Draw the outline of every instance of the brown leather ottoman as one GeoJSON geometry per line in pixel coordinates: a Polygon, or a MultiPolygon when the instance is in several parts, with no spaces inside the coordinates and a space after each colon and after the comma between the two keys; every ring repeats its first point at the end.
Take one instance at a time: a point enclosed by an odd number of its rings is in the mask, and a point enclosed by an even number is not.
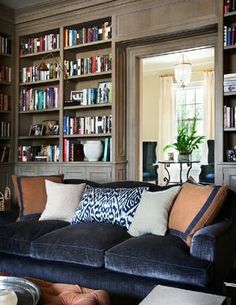
{"type": "Polygon", "coordinates": [[[110,301],[109,296],[107,292],[103,290],[95,290],[81,287],[78,285],[55,283],[50,282],[29,277],[26,277],[40,287],[41,292],[41,296],[38,305],[110,305],[110,301]]]}

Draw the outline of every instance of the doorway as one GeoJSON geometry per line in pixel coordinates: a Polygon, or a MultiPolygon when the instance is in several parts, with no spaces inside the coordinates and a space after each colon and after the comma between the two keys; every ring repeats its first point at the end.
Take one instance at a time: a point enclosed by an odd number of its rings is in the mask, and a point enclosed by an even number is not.
{"type": "MultiPolygon", "coordinates": [[[[141,102],[142,90],[141,81],[143,73],[141,64],[143,59],[157,56],[166,55],[178,52],[182,52],[207,48],[213,48],[216,52],[217,37],[217,33],[206,33],[199,36],[184,37],[168,40],[167,37],[151,44],[146,44],[139,46],[127,46],[126,51],[126,74],[127,78],[126,87],[126,142],[127,170],[127,179],[142,180],[141,170],[140,170],[142,163],[142,121],[141,123],[142,115],[141,102]]],[[[219,65],[217,65],[217,54],[215,54],[214,59],[215,74],[219,73],[219,65]]],[[[153,127],[154,125],[154,121],[150,119],[153,127]]],[[[154,87],[149,90],[154,91],[154,87]]]]}
{"type": "MultiPolygon", "coordinates": [[[[141,89],[140,100],[140,147],[144,143],[157,142],[156,156],[157,164],[159,159],[161,161],[168,160],[168,154],[173,161],[178,161],[178,152],[173,148],[163,151],[163,146],[176,142],[176,134],[179,127],[187,124],[191,124],[196,117],[197,135],[204,135],[206,140],[214,140],[214,47],[202,47],[189,50],[180,50],[176,52],[141,58],[140,63],[141,67],[140,72],[140,85],[141,89]],[[175,65],[184,57],[191,69],[190,80],[185,84],[176,82],[175,75],[175,65]]],[[[192,160],[200,161],[192,164],[191,175],[198,182],[201,169],[201,164],[206,164],[208,151],[207,142],[204,140],[192,154],[192,160]]],[[[172,164],[168,169],[171,178],[171,182],[179,182],[180,178],[180,164],[172,164]]],[[[162,162],[158,167],[158,184],[165,184],[166,171],[162,162]]],[[[143,169],[146,161],[142,150],[142,164],[140,164],[140,180],[144,180],[147,174],[143,169]]],[[[189,168],[187,164],[183,164],[182,178],[186,179],[187,173],[189,168]]]]}

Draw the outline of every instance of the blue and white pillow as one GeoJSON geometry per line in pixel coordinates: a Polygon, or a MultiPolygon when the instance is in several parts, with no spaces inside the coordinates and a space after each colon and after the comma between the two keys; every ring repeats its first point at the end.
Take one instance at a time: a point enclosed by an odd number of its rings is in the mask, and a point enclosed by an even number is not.
{"type": "Polygon", "coordinates": [[[117,225],[124,227],[128,229],[133,219],[134,214],[139,203],[142,195],[143,191],[148,189],[147,187],[127,188],[98,188],[92,187],[87,185],[84,192],[82,199],[76,211],[74,216],[71,221],[72,224],[84,222],[98,222],[109,223],[117,225]]]}

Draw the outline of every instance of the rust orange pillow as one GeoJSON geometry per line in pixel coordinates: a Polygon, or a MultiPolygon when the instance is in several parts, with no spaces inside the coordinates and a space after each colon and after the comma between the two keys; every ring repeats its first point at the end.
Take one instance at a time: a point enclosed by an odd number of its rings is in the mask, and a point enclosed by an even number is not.
{"type": "Polygon", "coordinates": [[[169,221],[168,225],[170,233],[181,237],[189,246],[193,235],[199,229],[212,223],[223,205],[227,194],[228,189],[228,185],[221,186],[217,186],[203,185],[197,184],[191,181],[186,181],[188,182],[184,183],[174,203],[169,216],[169,221]]]}
{"type": "Polygon", "coordinates": [[[46,179],[57,183],[62,183],[64,176],[62,173],[61,175],[39,176],[19,176],[13,175],[12,178],[13,183],[15,192],[20,208],[20,220],[25,216],[33,214],[38,214],[42,213],[45,208],[47,198],[45,182],[46,179]]]}

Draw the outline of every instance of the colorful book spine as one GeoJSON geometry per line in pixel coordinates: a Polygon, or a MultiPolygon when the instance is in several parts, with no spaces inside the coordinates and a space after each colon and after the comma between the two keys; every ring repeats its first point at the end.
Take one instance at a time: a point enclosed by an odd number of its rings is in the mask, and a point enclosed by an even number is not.
{"type": "Polygon", "coordinates": [[[52,34],[42,35],[38,37],[22,38],[20,44],[20,56],[24,55],[41,52],[49,51],[57,49],[59,49],[60,45],[60,35],[57,33],[50,33],[52,34]]]}
{"type": "Polygon", "coordinates": [[[10,111],[10,96],[6,94],[2,93],[0,93],[0,111],[10,111]]]}
{"type": "Polygon", "coordinates": [[[64,31],[64,47],[72,47],[78,45],[95,42],[98,41],[105,41],[112,38],[112,29],[111,22],[107,21],[99,25],[96,25],[92,27],[74,28],[75,29],[66,28],[64,31]]]}
{"type": "Polygon", "coordinates": [[[96,116],[82,117],[78,115],[79,116],[73,116],[65,115],[63,121],[64,122],[63,131],[64,135],[83,134],[100,134],[107,133],[111,134],[112,130],[112,115],[106,116],[96,116]]]}
{"type": "Polygon", "coordinates": [[[235,45],[236,43],[236,33],[235,35],[236,27],[234,26],[224,26],[224,45],[225,47],[235,45]]]}
{"type": "Polygon", "coordinates": [[[69,60],[65,60],[64,63],[65,68],[67,77],[83,75],[92,74],[111,71],[112,69],[112,59],[111,54],[104,54],[104,55],[85,58],[81,58],[74,61],[69,60]]]}
{"type": "Polygon", "coordinates": [[[21,89],[19,99],[19,110],[22,111],[42,110],[43,109],[52,109],[59,108],[59,91],[58,87],[50,87],[45,89],[23,88],[21,89]]]}
{"type": "Polygon", "coordinates": [[[37,65],[30,67],[23,67],[21,70],[20,77],[20,81],[23,83],[33,82],[40,81],[44,81],[48,80],[57,79],[59,78],[59,65],[56,63],[48,63],[46,64],[48,69],[47,71],[41,71],[39,70],[37,65]]]}

